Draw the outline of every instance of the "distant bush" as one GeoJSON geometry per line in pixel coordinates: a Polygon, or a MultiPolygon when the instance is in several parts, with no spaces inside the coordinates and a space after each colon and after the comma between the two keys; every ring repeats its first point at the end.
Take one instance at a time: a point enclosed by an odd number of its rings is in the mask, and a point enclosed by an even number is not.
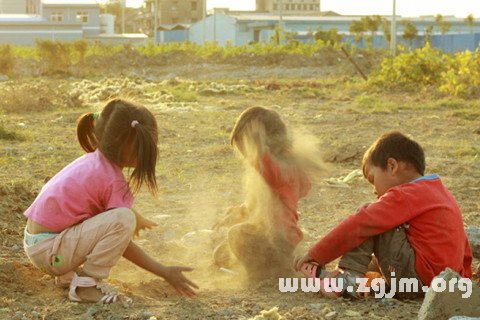
{"type": "Polygon", "coordinates": [[[87,41],[83,40],[72,42],[65,42],[45,40],[37,40],[36,44],[38,55],[43,63],[44,61],[44,73],[49,74],[70,74],[70,67],[76,64],[83,62],[87,54],[89,45],[87,41]]]}
{"type": "Polygon", "coordinates": [[[10,84],[3,84],[0,88],[0,110],[1,110],[7,113],[25,113],[40,112],[60,107],[77,107],[81,105],[74,95],[71,94],[66,85],[58,86],[58,83],[51,84],[47,81],[40,80],[32,84],[32,82],[17,82],[10,84]]]}
{"type": "Polygon", "coordinates": [[[11,140],[24,141],[25,139],[26,138],[22,135],[13,131],[6,130],[1,124],[0,127],[0,139],[7,140],[11,140]]]}
{"type": "Polygon", "coordinates": [[[455,96],[462,96],[464,97],[480,95],[480,51],[472,52],[467,51],[454,54],[446,54],[439,50],[430,47],[428,43],[425,47],[411,51],[402,53],[394,57],[386,58],[382,61],[380,70],[370,77],[369,84],[377,87],[416,91],[430,87],[443,93],[455,96]]]}
{"type": "Polygon", "coordinates": [[[446,57],[443,53],[436,49],[432,48],[428,44],[423,48],[417,49],[413,51],[402,53],[394,57],[388,57],[383,60],[379,72],[375,74],[371,78],[370,83],[377,85],[379,84],[388,87],[394,87],[406,89],[418,89],[419,86],[424,87],[434,85],[438,85],[440,81],[442,72],[446,70],[446,57]]]}
{"type": "Polygon", "coordinates": [[[447,69],[442,74],[442,80],[439,89],[441,92],[458,96],[463,96],[467,97],[478,96],[480,95],[480,51],[478,50],[475,52],[468,51],[455,54],[454,59],[450,59],[447,69]]]}
{"type": "Polygon", "coordinates": [[[7,44],[3,44],[5,45],[0,45],[0,74],[8,74],[13,70],[14,64],[14,55],[13,55],[11,46],[7,44]]]}
{"type": "Polygon", "coordinates": [[[37,40],[36,44],[38,52],[40,58],[44,63],[44,72],[48,74],[65,74],[69,73],[69,68],[71,64],[70,53],[70,46],[68,43],[64,42],[45,40],[37,40]]]}

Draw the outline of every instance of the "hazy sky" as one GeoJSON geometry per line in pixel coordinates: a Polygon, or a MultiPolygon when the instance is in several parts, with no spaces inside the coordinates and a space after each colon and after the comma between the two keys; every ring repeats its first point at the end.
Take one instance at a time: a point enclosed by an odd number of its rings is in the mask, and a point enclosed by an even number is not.
{"type": "MultiPolygon", "coordinates": [[[[447,15],[454,15],[458,17],[464,17],[472,13],[476,18],[480,18],[480,0],[396,0],[397,6],[397,14],[404,16],[413,16],[438,14],[447,15]]],[[[387,15],[392,13],[392,0],[321,0],[321,10],[326,11],[331,10],[345,15],[349,14],[370,15],[374,14],[387,15]]],[[[255,6],[255,0],[207,0],[207,8],[220,7],[227,7],[239,10],[253,10],[255,6]]],[[[127,0],[127,5],[132,6],[139,6],[144,0],[127,0]]]]}

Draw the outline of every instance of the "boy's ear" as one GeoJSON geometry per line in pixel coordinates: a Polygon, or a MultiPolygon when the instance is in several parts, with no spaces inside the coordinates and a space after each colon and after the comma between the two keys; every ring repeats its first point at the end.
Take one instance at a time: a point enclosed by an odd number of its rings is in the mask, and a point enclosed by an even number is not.
{"type": "Polygon", "coordinates": [[[391,172],[393,175],[397,173],[399,168],[399,163],[396,159],[392,158],[388,158],[387,161],[387,170],[391,172]]]}

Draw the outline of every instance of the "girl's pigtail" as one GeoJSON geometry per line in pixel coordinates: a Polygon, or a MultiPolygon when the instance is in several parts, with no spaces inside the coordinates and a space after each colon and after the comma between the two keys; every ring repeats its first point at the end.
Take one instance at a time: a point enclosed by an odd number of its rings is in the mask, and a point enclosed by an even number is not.
{"type": "Polygon", "coordinates": [[[132,127],[136,134],[134,141],[134,148],[137,152],[136,156],[137,164],[129,180],[129,184],[131,185],[133,193],[136,193],[144,182],[146,184],[148,189],[152,195],[156,195],[157,189],[157,185],[155,171],[158,153],[156,137],[149,128],[139,123],[137,123],[132,127]]]}
{"type": "Polygon", "coordinates": [[[95,124],[94,113],[88,113],[81,115],[77,122],[77,137],[80,144],[83,149],[87,152],[93,152],[97,148],[98,142],[97,138],[95,134],[95,124]]]}

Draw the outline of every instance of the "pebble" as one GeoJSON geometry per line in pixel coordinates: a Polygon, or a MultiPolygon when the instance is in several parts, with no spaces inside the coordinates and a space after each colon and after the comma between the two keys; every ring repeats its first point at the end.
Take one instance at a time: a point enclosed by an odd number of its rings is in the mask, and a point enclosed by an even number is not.
{"type": "Polygon", "coordinates": [[[396,304],[397,302],[397,300],[389,298],[383,298],[380,300],[380,304],[384,306],[392,306],[396,304]]]}
{"type": "Polygon", "coordinates": [[[336,311],[332,311],[330,312],[324,316],[326,320],[327,319],[328,320],[328,319],[332,319],[336,318],[337,314],[336,311]]]}
{"type": "Polygon", "coordinates": [[[356,311],[350,310],[346,310],[345,312],[345,316],[359,318],[361,317],[361,313],[356,311]]]}
{"type": "Polygon", "coordinates": [[[33,311],[31,313],[33,319],[36,320],[40,320],[42,319],[42,315],[39,312],[33,311]]]}
{"type": "Polygon", "coordinates": [[[309,306],[310,310],[316,312],[321,311],[324,306],[324,304],[322,303],[311,303],[309,306]]]}
{"type": "Polygon", "coordinates": [[[140,319],[144,320],[148,320],[152,317],[154,316],[152,312],[146,311],[145,311],[140,314],[140,319]]]}
{"type": "Polygon", "coordinates": [[[219,310],[218,313],[220,315],[223,317],[230,317],[234,315],[234,311],[232,309],[228,308],[223,308],[219,310]]]}
{"type": "Polygon", "coordinates": [[[13,245],[10,249],[11,251],[17,253],[21,251],[22,251],[22,247],[18,245],[13,245]]]}

